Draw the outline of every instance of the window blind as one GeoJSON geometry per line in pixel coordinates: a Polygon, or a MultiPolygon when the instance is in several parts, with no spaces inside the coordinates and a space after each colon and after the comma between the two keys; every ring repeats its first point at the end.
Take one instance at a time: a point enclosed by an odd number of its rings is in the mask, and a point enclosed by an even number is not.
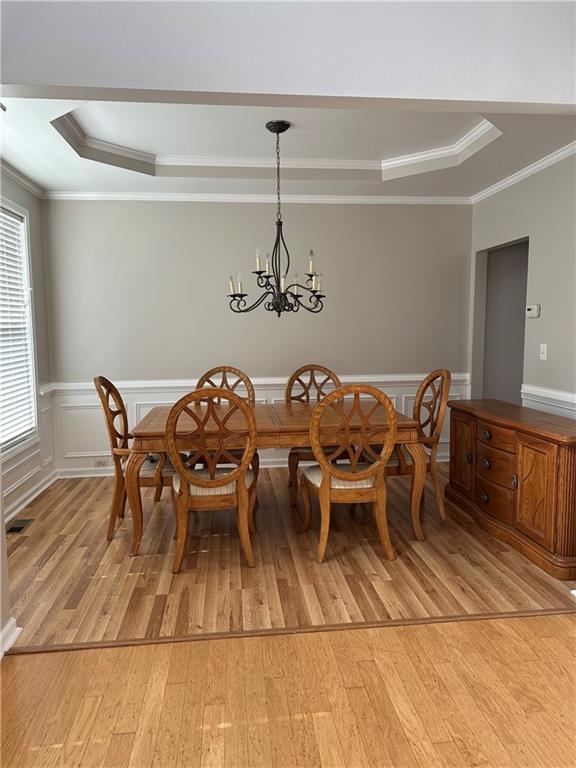
{"type": "Polygon", "coordinates": [[[37,416],[34,367],[34,357],[31,316],[31,299],[24,217],[2,206],[0,210],[0,446],[3,452],[36,432],[37,416]]]}

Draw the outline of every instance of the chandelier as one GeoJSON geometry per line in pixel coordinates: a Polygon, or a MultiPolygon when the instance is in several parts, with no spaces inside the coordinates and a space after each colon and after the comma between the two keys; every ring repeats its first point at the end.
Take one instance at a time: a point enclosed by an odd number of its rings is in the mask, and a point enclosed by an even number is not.
{"type": "Polygon", "coordinates": [[[248,305],[247,298],[248,294],[243,292],[242,278],[239,274],[236,284],[230,276],[230,308],[237,313],[249,312],[263,304],[266,310],[276,313],[280,317],[283,312],[297,312],[302,308],[313,313],[322,311],[325,295],[321,293],[321,280],[314,267],[314,254],[312,249],[309,254],[308,267],[303,284],[298,281],[298,274],[294,275],[293,282],[288,276],[290,265],[290,257],[282,232],[280,184],[280,135],[290,127],[290,122],[280,120],[267,122],[266,128],[276,136],[276,163],[277,197],[276,236],[271,256],[267,256],[262,270],[260,251],[256,249],[256,269],[252,272],[256,277],[257,286],[264,292],[252,303],[248,305]]]}

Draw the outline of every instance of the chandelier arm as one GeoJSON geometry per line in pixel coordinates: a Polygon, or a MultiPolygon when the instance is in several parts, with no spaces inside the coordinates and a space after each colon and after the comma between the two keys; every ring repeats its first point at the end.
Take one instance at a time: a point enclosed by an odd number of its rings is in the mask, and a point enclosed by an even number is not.
{"type": "Polygon", "coordinates": [[[246,307],[246,302],[244,298],[239,298],[232,296],[230,298],[230,308],[237,313],[243,313],[251,311],[261,305],[268,296],[274,296],[274,291],[270,290],[264,293],[254,302],[250,305],[246,307]]]}
{"type": "Polygon", "coordinates": [[[280,227],[279,232],[281,240],[282,245],[283,244],[286,256],[287,265],[284,274],[288,274],[290,267],[290,255],[286,244],[283,235],[282,227],[280,227]]]}

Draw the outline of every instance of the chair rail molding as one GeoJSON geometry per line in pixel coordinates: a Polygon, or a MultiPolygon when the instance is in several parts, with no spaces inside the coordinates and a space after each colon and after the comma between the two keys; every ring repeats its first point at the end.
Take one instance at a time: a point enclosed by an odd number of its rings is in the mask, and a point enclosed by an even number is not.
{"type": "Polygon", "coordinates": [[[524,384],[521,390],[522,405],[528,407],[553,413],[563,416],[576,419],[576,392],[572,392],[541,387],[539,386],[524,384]]]}
{"type": "MultiPolygon", "coordinates": [[[[80,382],[56,382],[43,385],[39,390],[40,440],[2,465],[2,485],[4,489],[4,517],[8,520],[19,512],[55,480],[62,478],[111,475],[113,470],[103,414],[92,381],[80,382]]],[[[173,404],[181,397],[195,388],[197,379],[127,380],[114,382],[125,399],[130,427],[138,422],[155,406],[173,404]]],[[[357,374],[339,376],[343,384],[363,382],[380,388],[389,395],[400,412],[411,414],[418,386],[427,374],[423,373],[395,374],[357,374]]],[[[259,377],[252,379],[257,403],[268,403],[283,401],[287,377],[259,377]]],[[[470,377],[468,373],[456,373],[452,375],[451,399],[464,399],[470,397],[470,377]]],[[[272,449],[260,451],[262,467],[287,466],[287,451],[272,449]]],[[[449,419],[446,419],[439,452],[439,460],[448,461],[449,445],[449,419]]]]}

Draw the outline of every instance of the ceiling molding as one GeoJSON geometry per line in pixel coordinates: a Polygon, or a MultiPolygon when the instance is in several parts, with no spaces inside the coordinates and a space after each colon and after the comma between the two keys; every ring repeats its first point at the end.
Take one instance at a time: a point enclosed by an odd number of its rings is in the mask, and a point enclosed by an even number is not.
{"type": "Polygon", "coordinates": [[[470,199],[473,204],[481,201],[505,189],[518,183],[532,175],[575,154],[576,154],[576,141],[575,141],[544,157],[532,164],[509,176],[473,195],[470,199]]]}
{"type": "Polygon", "coordinates": [[[15,182],[35,196],[37,197],[41,197],[43,192],[42,188],[12,166],[3,160],[1,166],[2,173],[8,178],[15,182]]]}
{"type": "MultiPolygon", "coordinates": [[[[56,200],[99,201],[138,201],[161,202],[178,202],[266,204],[275,203],[277,198],[273,195],[235,194],[174,193],[164,192],[134,193],[64,192],[47,192],[42,195],[43,199],[56,200]]],[[[469,197],[397,196],[348,196],[326,195],[284,195],[281,203],[294,204],[395,205],[470,205],[471,201],[469,197]]]]}
{"type": "MultiPolygon", "coordinates": [[[[184,155],[156,155],[156,166],[181,166],[188,167],[193,166],[204,167],[261,168],[272,169],[276,167],[276,161],[272,158],[249,158],[224,156],[196,157],[184,155]]],[[[364,160],[314,159],[282,159],[282,169],[361,170],[371,170],[378,171],[381,167],[381,160],[364,160]]]]}
{"type": "Polygon", "coordinates": [[[502,132],[488,120],[484,119],[454,144],[425,151],[388,159],[381,162],[382,180],[386,181],[412,175],[425,173],[445,168],[457,166],[478,152],[500,136],[502,132]]]}

